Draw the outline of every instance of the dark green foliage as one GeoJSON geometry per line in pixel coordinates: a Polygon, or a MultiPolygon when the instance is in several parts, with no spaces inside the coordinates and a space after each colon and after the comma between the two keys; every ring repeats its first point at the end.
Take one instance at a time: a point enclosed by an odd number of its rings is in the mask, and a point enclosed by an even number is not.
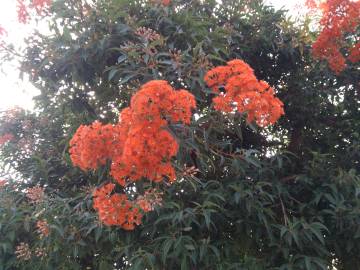
{"type": "Polygon", "coordinates": [[[309,31],[308,22],[300,24],[287,20],[284,11],[276,11],[259,0],[254,1],[224,0],[220,6],[214,1],[177,0],[167,8],[143,1],[127,0],[99,0],[91,7],[82,5],[81,1],[64,0],[54,2],[50,24],[52,35],[46,36],[36,33],[31,37],[21,69],[42,92],[36,99],[37,109],[34,113],[19,112],[10,124],[2,119],[2,133],[14,133],[16,138],[2,148],[1,157],[5,168],[10,168],[16,177],[25,180],[14,187],[10,184],[0,189],[0,269],[190,269],[219,270],[242,269],[321,269],[360,270],[360,175],[360,117],[359,66],[353,65],[336,78],[324,65],[312,60],[310,47],[314,33],[309,31]],[[170,126],[181,146],[175,165],[181,171],[184,165],[197,167],[200,172],[193,176],[186,176],[165,190],[163,205],[144,217],[143,224],[131,232],[101,226],[92,207],[90,188],[109,180],[107,166],[95,172],[84,173],[72,166],[68,152],[68,142],[79,125],[97,120],[116,123],[118,110],[128,105],[131,96],[140,85],[152,79],[165,79],[178,88],[186,88],[196,96],[198,103],[197,118],[190,127],[170,126]],[[277,95],[285,104],[285,114],[276,125],[265,129],[246,124],[241,115],[224,116],[211,108],[212,95],[202,79],[207,70],[234,58],[243,59],[253,67],[258,78],[266,80],[277,89],[277,95]],[[16,261],[14,249],[21,242],[28,242],[31,248],[45,247],[49,255],[41,260],[35,257],[29,262],[16,261]],[[32,205],[22,191],[38,184],[46,188],[47,199],[39,205],[32,205]],[[139,26],[151,28],[161,34],[162,39],[150,42],[134,34],[139,26]],[[49,221],[51,232],[49,237],[40,240],[35,230],[36,221],[41,218],[49,221]],[[31,147],[25,151],[21,143],[22,138],[31,139],[31,147]]]}

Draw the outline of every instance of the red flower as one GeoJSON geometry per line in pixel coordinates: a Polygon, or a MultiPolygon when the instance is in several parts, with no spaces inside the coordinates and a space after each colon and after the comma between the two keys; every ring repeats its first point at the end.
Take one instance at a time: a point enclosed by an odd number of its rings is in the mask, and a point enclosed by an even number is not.
{"type": "Polygon", "coordinates": [[[193,110],[197,106],[194,96],[185,90],[175,91],[166,81],[149,81],[131,98],[131,106],[123,110],[120,115],[118,125],[103,125],[96,121],[90,126],[80,126],[70,142],[70,153],[73,164],[84,170],[93,169],[105,164],[107,159],[112,160],[111,174],[118,183],[124,186],[127,181],[137,181],[143,178],[158,182],[165,178],[172,182],[175,178],[175,172],[170,162],[171,158],[177,154],[178,144],[171,134],[164,129],[168,123],[174,123],[181,122],[189,125],[193,110]]]}
{"type": "Polygon", "coordinates": [[[32,0],[30,4],[24,0],[17,0],[17,7],[18,21],[21,23],[25,24],[29,22],[30,18],[29,10],[34,9],[39,15],[43,13],[43,11],[50,7],[52,0],[32,0]]]}
{"type": "Polygon", "coordinates": [[[2,179],[0,181],[0,188],[4,187],[7,183],[7,181],[2,179]]]}
{"type": "Polygon", "coordinates": [[[30,17],[29,14],[27,7],[24,1],[25,0],[17,0],[17,9],[18,21],[21,23],[26,24],[28,21],[30,17]]]}
{"type": "Polygon", "coordinates": [[[120,194],[116,193],[111,195],[115,185],[113,184],[108,184],[95,190],[93,194],[94,196],[94,207],[98,212],[100,220],[105,224],[109,226],[115,225],[127,230],[131,230],[135,228],[135,225],[140,225],[141,223],[142,214],[140,213],[139,209],[133,202],[129,200],[125,194],[120,194]]]}
{"type": "Polygon", "coordinates": [[[155,206],[157,205],[161,205],[162,199],[161,197],[162,193],[157,191],[156,189],[152,189],[145,191],[145,192],[143,196],[138,196],[137,200],[136,198],[136,203],[140,208],[140,209],[146,213],[147,212],[153,211],[155,206]]]}
{"type": "Polygon", "coordinates": [[[52,1],[53,0],[32,0],[32,2],[31,6],[36,10],[38,14],[40,14],[47,8],[51,5],[52,1]]]}
{"type": "Polygon", "coordinates": [[[39,232],[40,238],[42,238],[47,237],[50,233],[50,228],[46,220],[38,220],[36,225],[37,229],[38,234],[39,232]]]}
{"type": "Polygon", "coordinates": [[[350,49],[350,53],[348,59],[353,63],[359,62],[360,60],[360,42],[358,42],[350,49]]]}
{"type": "Polygon", "coordinates": [[[0,146],[1,146],[6,143],[14,139],[14,137],[11,133],[7,133],[1,136],[0,137],[0,146]]]}
{"type": "Polygon", "coordinates": [[[95,121],[91,126],[80,126],[74,135],[70,142],[70,154],[73,164],[79,167],[84,170],[92,169],[96,169],[99,165],[103,165],[107,162],[105,161],[110,158],[112,151],[113,143],[117,134],[115,131],[115,127],[111,125],[103,125],[99,122],[95,121]]]}
{"type": "Polygon", "coordinates": [[[171,1],[172,0],[162,0],[162,4],[165,6],[166,6],[170,5],[171,1]]]}
{"type": "Polygon", "coordinates": [[[0,25],[0,36],[8,35],[7,34],[7,32],[5,28],[0,25]]]}
{"type": "MultiPolygon", "coordinates": [[[[345,40],[349,36],[356,36],[356,32],[360,22],[360,1],[346,0],[329,0],[319,3],[319,1],[312,0],[308,2],[308,6],[312,9],[320,9],[322,13],[322,17],[319,24],[322,26],[322,30],[312,47],[314,56],[317,58],[322,59],[327,61],[331,70],[338,74],[346,68],[346,57],[341,53],[341,49],[348,47],[345,40]]],[[[358,42],[352,47],[350,49],[348,60],[354,63],[360,61],[359,52],[359,47],[358,42]]]]}
{"type": "MultiPolygon", "coordinates": [[[[121,186],[125,186],[129,183],[145,179],[156,182],[167,180],[171,182],[176,178],[175,171],[170,160],[177,154],[178,144],[175,138],[165,129],[169,123],[180,123],[189,124],[192,116],[192,110],[197,106],[194,96],[186,90],[174,90],[167,81],[159,81],[146,82],[131,99],[130,107],[123,110],[116,125],[106,125],[96,122],[89,126],[80,126],[70,141],[70,154],[73,164],[84,170],[95,169],[99,166],[105,164],[107,160],[111,160],[111,175],[121,186]]],[[[128,200],[125,194],[116,194],[110,195],[114,188],[115,184],[108,184],[94,191],[94,207],[99,213],[100,220],[108,225],[117,225],[128,230],[141,223],[142,214],[139,209],[146,211],[145,201],[139,201],[140,206],[128,200]]]]}
{"type": "Polygon", "coordinates": [[[224,89],[225,93],[220,93],[217,97],[213,98],[214,108],[217,110],[227,113],[235,111],[247,113],[247,121],[250,122],[254,121],[260,126],[267,126],[276,122],[284,113],[283,108],[283,104],[279,99],[274,96],[274,91],[266,82],[257,80],[251,67],[242,60],[234,59],[236,60],[229,61],[226,66],[219,66],[207,72],[204,79],[208,86],[212,88],[215,93],[219,93],[221,87],[224,89]]]}

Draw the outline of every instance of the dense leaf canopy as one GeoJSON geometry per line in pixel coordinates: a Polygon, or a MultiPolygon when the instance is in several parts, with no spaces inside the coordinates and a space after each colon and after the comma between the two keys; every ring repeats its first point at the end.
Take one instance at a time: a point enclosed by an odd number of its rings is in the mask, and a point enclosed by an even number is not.
{"type": "Polygon", "coordinates": [[[312,29],[310,19],[295,21],[288,18],[285,10],[276,10],[260,0],[223,0],[221,4],[214,0],[201,1],[193,0],[155,1],[131,0],[97,0],[90,3],[77,0],[57,0],[52,3],[46,18],[51,34],[35,32],[28,40],[20,71],[42,92],[35,99],[36,109],[32,112],[16,109],[2,113],[0,121],[2,141],[0,156],[7,181],[0,182],[0,269],[202,269],[207,270],[254,269],[360,269],[360,109],[359,63],[349,62],[341,73],[335,75],[325,63],[313,58],[311,47],[317,35],[312,29]],[[165,182],[135,182],[126,189],[127,196],[145,195],[145,188],[155,188],[162,191],[161,202],[143,216],[141,224],[130,231],[102,224],[93,206],[92,189],[114,180],[110,174],[111,162],[105,162],[96,170],[83,171],[72,163],[69,152],[69,143],[80,125],[89,125],[97,120],[104,124],[117,124],[120,111],[130,105],[130,99],[142,85],[152,80],[165,80],[175,89],[185,89],[195,97],[197,105],[189,125],[171,122],[165,129],[176,139],[179,149],[171,161],[176,171],[176,180],[171,184],[165,182]],[[222,113],[214,108],[213,99],[216,95],[205,83],[204,76],[208,71],[233,59],[241,59],[251,66],[257,79],[267,81],[284,105],[284,114],[275,124],[264,127],[248,121],[246,113],[222,113]]]}

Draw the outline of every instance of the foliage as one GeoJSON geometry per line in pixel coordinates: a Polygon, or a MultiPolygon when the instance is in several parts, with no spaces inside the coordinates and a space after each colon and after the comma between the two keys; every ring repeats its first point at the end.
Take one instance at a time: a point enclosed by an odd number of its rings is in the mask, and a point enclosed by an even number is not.
{"type": "MultiPolygon", "coordinates": [[[[36,110],[30,113],[19,109],[2,113],[0,135],[12,134],[3,140],[0,155],[6,175],[23,181],[0,182],[0,269],[253,269],[327,269],[334,266],[338,269],[359,269],[360,234],[359,163],[360,158],[359,63],[353,63],[337,76],[322,63],[312,59],[311,45],[317,34],[310,31],[309,20],[294,22],[288,19],[284,10],[277,11],[258,0],[223,0],[220,6],[216,1],[176,0],[165,4],[161,1],[123,0],[98,0],[91,3],[75,0],[59,0],[52,3],[48,19],[51,36],[36,32],[29,38],[21,69],[42,92],[35,98],[36,110]],[[161,202],[153,205],[153,211],[145,212],[141,224],[131,231],[101,223],[93,207],[92,189],[112,180],[110,162],[105,162],[96,170],[83,171],[72,164],[69,152],[69,143],[79,126],[98,121],[104,125],[117,123],[120,111],[131,105],[130,99],[142,85],[151,80],[166,80],[175,89],[186,89],[196,98],[197,108],[189,125],[170,123],[165,128],[177,142],[179,149],[171,164],[176,170],[177,180],[173,184],[146,182],[152,188],[162,187],[161,202]],[[217,94],[205,84],[204,75],[213,68],[233,59],[242,59],[251,66],[257,79],[268,82],[284,105],[285,114],[272,126],[261,127],[247,120],[248,115],[239,111],[225,114],[215,109],[212,103],[217,94]]],[[[147,196],[148,186],[138,185],[126,193],[147,196]]]]}

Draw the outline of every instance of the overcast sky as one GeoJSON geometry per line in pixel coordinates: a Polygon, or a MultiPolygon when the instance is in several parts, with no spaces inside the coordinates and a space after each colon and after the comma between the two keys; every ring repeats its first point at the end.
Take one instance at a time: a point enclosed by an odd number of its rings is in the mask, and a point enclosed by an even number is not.
{"type": "MultiPolygon", "coordinates": [[[[1,85],[0,96],[0,111],[15,106],[20,106],[27,109],[31,109],[33,106],[32,97],[38,92],[31,84],[26,81],[21,81],[18,77],[18,73],[16,64],[7,64],[3,68],[4,72],[0,73],[0,81],[1,85]]],[[[16,8],[16,0],[1,0],[0,17],[0,25],[4,27],[8,31],[8,35],[6,38],[14,44],[20,47],[23,43],[23,39],[31,30],[31,26],[24,26],[17,23],[16,8]]],[[[266,0],[267,2],[272,4],[277,8],[285,7],[293,11],[299,0],[266,0]]]]}

